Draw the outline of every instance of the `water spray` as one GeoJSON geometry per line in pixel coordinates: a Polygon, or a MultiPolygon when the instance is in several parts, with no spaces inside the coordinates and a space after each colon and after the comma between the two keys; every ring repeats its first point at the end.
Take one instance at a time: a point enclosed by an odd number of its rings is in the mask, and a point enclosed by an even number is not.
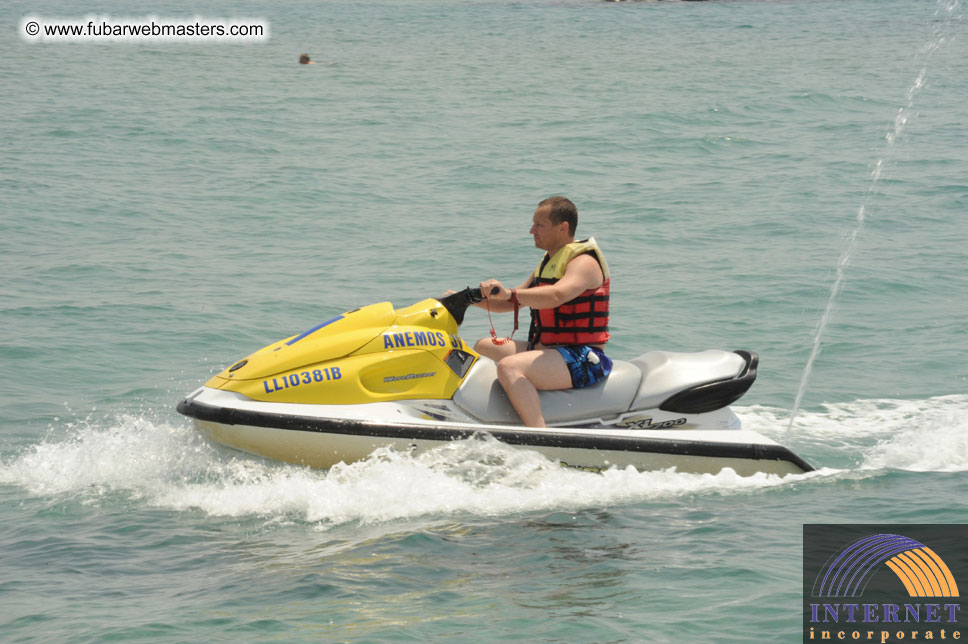
{"type": "Polygon", "coordinates": [[[913,109],[915,99],[924,86],[929,58],[948,40],[947,33],[960,0],[939,0],[935,15],[935,25],[933,35],[921,52],[922,67],[906,94],[906,102],[898,111],[892,127],[885,136],[886,144],[884,152],[874,165],[868,190],[856,216],[854,228],[849,234],[844,248],[837,263],[835,277],[825,308],[816,329],[810,354],[801,377],[787,431],[793,428],[814,363],[821,350],[823,334],[831,318],[836,301],[843,286],[847,270],[859,236],[863,228],[886,163],[893,155],[897,142],[906,127],[917,116],[913,109]]]}

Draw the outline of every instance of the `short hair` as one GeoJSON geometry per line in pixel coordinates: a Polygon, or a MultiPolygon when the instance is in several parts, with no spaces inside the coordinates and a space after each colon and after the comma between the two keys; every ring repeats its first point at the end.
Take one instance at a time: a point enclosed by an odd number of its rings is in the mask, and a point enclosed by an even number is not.
{"type": "Polygon", "coordinates": [[[303,64],[310,62],[310,58],[308,54],[304,53],[302,54],[301,54],[299,58],[299,62],[303,64]]]}
{"type": "Polygon", "coordinates": [[[552,196],[541,201],[537,206],[540,207],[550,204],[550,211],[549,216],[553,224],[559,224],[563,222],[568,222],[570,236],[574,238],[578,220],[578,213],[577,208],[572,201],[562,196],[552,196]]]}

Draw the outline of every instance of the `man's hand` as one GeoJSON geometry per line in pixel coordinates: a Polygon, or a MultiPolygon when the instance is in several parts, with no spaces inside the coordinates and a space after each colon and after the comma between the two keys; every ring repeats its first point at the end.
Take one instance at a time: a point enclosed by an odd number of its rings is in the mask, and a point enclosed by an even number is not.
{"type": "Polygon", "coordinates": [[[485,298],[497,301],[507,301],[511,299],[511,294],[510,290],[504,287],[498,280],[490,279],[480,283],[480,287],[485,298]],[[495,288],[498,288],[497,292],[493,292],[495,288]]]}

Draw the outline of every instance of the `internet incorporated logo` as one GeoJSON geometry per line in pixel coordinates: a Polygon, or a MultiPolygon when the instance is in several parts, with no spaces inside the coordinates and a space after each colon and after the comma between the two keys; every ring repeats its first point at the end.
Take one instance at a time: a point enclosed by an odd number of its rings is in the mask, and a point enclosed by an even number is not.
{"type": "Polygon", "coordinates": [[[838,524],[837,525],[804,525],[804,643],[818,640],[880,642],[920,642],[961,639],[961,608],[960,595],[955,573],[964,572],[968,546],[968,525],[942,525],[870,526],[838,524]],[[890,531],[873,529],[889,526],[890,531]]]}
{"type": "Polygon", "coordinates": [[[958,587],[947,565],[933,550],[916,540],[896,534],[877,534],[857,541],[845,547],[818,577],[812,595],[820,597],[856,597],[862,595],[864,587],[879,565],[886,565],[898,577],[911,597],[959,597],[958,587]]]}

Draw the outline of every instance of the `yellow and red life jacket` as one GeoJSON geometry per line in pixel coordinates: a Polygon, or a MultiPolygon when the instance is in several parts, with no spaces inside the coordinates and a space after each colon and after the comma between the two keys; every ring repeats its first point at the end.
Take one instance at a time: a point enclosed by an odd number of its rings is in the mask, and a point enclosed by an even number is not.
{"type": "Polygon", "coordinates": [[[567,244],[552,256],[546,255],[535,270],[530,287],[556,283],[562,278],[570,261],[583,254],[592,254],[602,269],[604,280],[602,285],[595,289],[588,289],[573,299],[555,308],[531,310],[532,320],[529,335],[529,348],[539,343],[546,346],[565,345],[594,345],[606,343],[611,338],[608,330],[609,316],[609,297],[610,275],[604,255],[593,237],[588,239],[567,244]]]}

